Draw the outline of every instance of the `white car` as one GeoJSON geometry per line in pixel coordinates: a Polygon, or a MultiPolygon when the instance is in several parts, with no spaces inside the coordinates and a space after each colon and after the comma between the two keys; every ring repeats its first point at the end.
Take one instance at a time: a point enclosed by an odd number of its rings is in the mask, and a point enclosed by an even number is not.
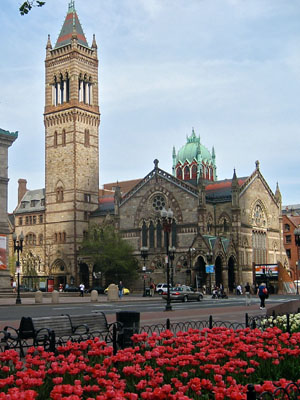
{"type": "MultiPolygon", "coordinates": [[[[162,293],[167,291],[167,287],[168,287],[167,283],[158,283],[156,286],[156,287],[155,291],[159,294],[163,294],[162,293]]],[[[171,290],[171,283],[169,286],[171,290]]]]}

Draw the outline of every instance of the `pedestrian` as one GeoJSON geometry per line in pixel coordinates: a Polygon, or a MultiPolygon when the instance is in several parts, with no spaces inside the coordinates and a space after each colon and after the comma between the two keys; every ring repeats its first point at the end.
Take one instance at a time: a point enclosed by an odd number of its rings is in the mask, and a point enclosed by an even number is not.
{"type": "Polygon", "coordinates": [[[242,286],[239,284],[236,288],[236,293],[237,295],[241,295],[242,293],[242,286]]]}
{"type": "Polygon", "coordinates": [[[83,297],[84,296],[84,292],[85,286],[82,282],[79,286],[80,292],[80,296],[83,297]]]}
{"type": "Polygon", "coordinates": [[[265,309],[265,300],[268,296],[268,291],[265,283],[261,283],[259,287],[258,288],[257,295],[259,296],[260,300],[260,309],[265,309]]]}
{"type": "Polygon", "coordinates": [[[12,284],[13,293],[16,293],[16,288],[17,284],[16,286],[16,281],[13,281],[12,284]]]}
{"type": "Polygon", "coordinates": [[[120,300],[121,299],[123,295],[123,291],[124,287],[122,281],[120,281],[118,285],[118,291],[120,300]]]}
{"type": "Polygon", "coordinates": [[[155,290],[155,286],[154,282],[151,282],[150,287],[150,296],[153,297],[154,295],[155,290]]]}
{"type": "Polygon", "coordinates": [[[245,286],[245,294],[246,306],[250,306],[251,302],[251,288],[249,282],[247,282],[245,286]]]}
{"type": "Polygon", "coordinates": [[[60,283],[59,288],[59,292],[63,292],[63,285],[64,284],[60,283]]]}

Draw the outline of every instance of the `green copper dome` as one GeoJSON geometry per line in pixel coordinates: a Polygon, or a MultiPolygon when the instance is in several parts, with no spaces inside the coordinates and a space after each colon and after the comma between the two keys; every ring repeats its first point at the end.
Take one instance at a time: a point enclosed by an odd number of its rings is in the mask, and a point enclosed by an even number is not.
{"type": "Polygon", "coordinates": [[[204,161],[207,163],[213,163],[213,158],[211,154],[207,148],[200,143],[200,135],[198,138],[192,128],[192,133],[190,137],[187,137],[187,143],[183,146],[181,148],[178,152],[176,159],[176,165],[179,161],[182,165],[186,161],[190,162],[194,160],[204,161]]]}

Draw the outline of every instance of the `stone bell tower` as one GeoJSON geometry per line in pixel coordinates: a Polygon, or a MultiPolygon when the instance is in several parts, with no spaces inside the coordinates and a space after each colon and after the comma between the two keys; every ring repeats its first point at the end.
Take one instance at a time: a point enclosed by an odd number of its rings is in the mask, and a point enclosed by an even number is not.
{"type": "Polygon", "coordinates": [[[74,1],[70,1],[68,12],[56,43],[53,48],[49,36],[46,48],[45,73],[45,105],[44,114],[45,136],[45,192],[46,203],[45,226],[45,245],[48,249],[50,259],[49,266],[51,274],[61,282],[74,284],[79,282],[77,256],[78,246],[82,239],[83,233],[88,227],[88,219],[89,213],[97,208],[98,204],[99,176],[99,145],[98,132],[100,121],[98,98],[98,68],[97,45],[94,36],[91,48],[87,42],[75,9],[74,1]]]}

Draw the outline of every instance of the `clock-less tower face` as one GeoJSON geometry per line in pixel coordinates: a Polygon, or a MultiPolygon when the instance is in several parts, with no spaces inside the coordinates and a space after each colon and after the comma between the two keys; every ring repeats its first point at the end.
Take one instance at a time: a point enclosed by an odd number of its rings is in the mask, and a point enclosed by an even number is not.
{"type": "Polygon", "coordinates": [[[97,208],[98,204],[99,176],[99,150],[98,131],[100,120],[98,101],[98,69],[97,46],[94,37],[92,47],[88,45],[76,12],[73,0],[69,5],[69,9],[59,36],[53,49],[49,37],[46,49],[45,72],[45,109],[44,113],[45,135],[46,217],[46,242],[60,248],[60,256],[65,264],[70,263],[75,269],[77,243],[81,241],[83,231],[87,229],[88,214],[97,208]]]}

